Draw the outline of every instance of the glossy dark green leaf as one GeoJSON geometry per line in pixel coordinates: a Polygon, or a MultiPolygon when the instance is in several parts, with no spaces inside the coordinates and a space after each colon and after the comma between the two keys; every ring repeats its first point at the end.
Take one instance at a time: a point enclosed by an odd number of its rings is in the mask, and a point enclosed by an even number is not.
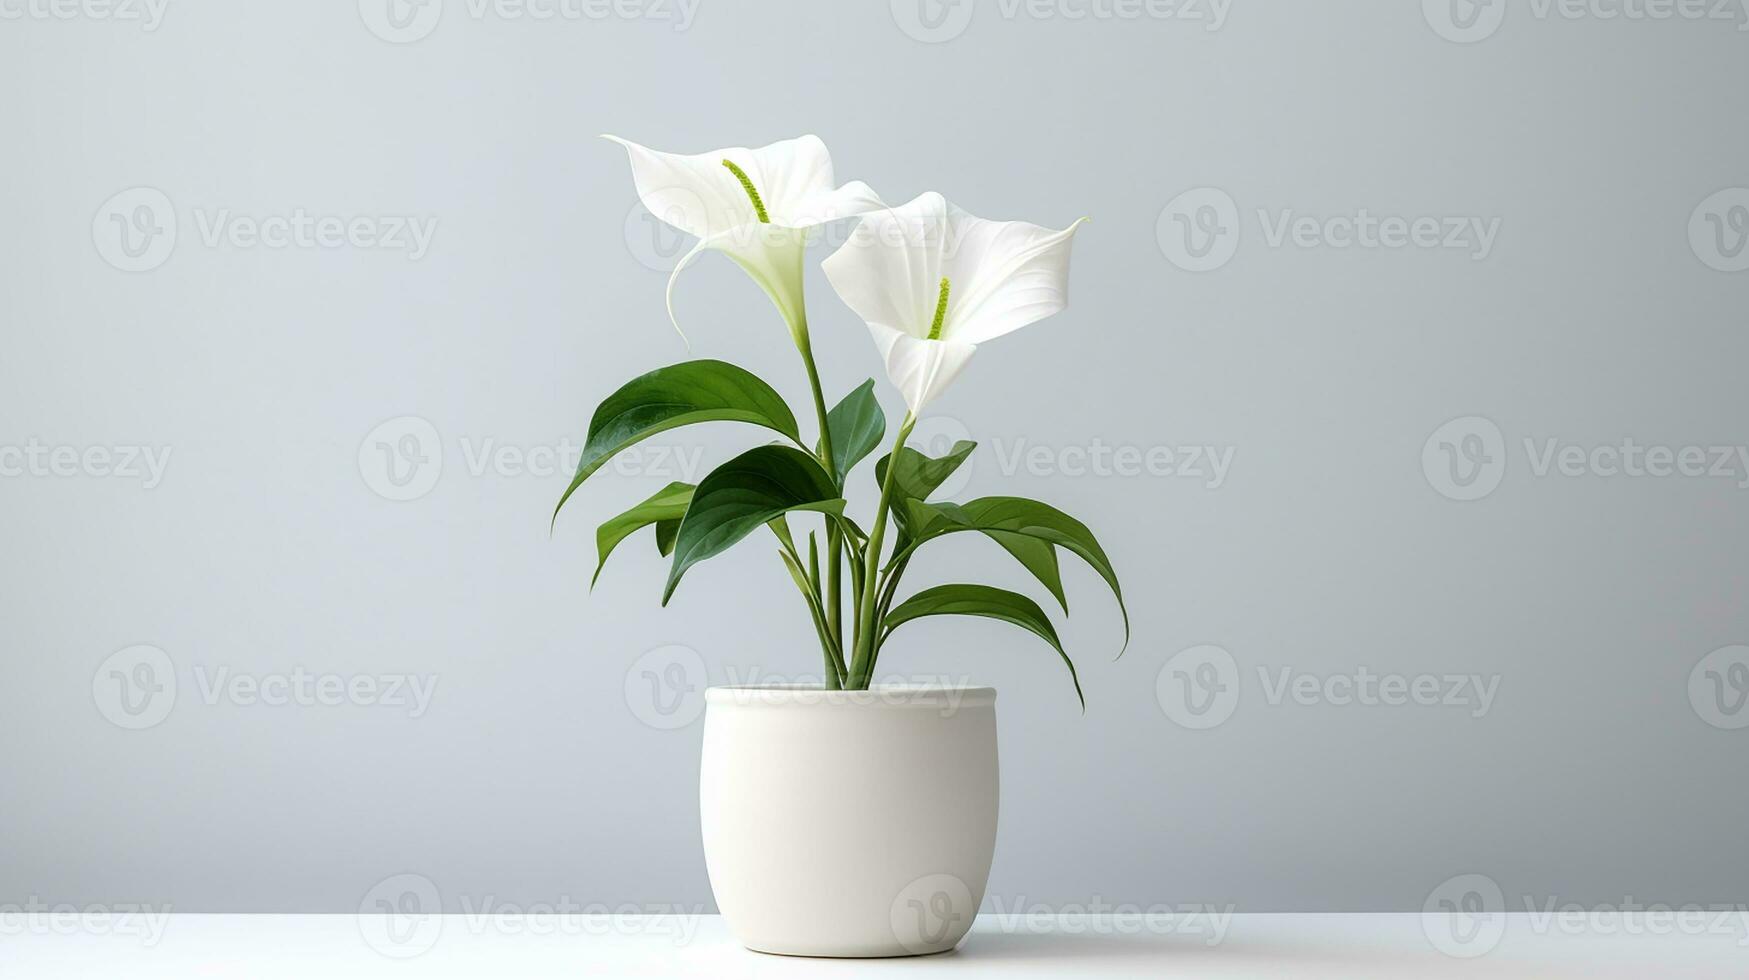
{"type": "Polygon", "coordinates": [[[663,557],[667,557],[672,553],[680,524],[680,518],[658,521],[655,528],[656,541],[659,553],[663,557]]]}
{"type": "MultiPolygon", "coordinates": [[[[996,527],[979,527],[960,505],[947,502],[931,504],[909,499],[896,513],[903,515],[898,521],[902,528],[921,530],[923,540],[953,531],[966,530],[979,531],[994,541],[1018,561],[1047,589],[1066,614],[1068,609],[1054,543],[1045,539],[996,527]]],[[[890,564],[908,560],[914,539],[908,533],[901,537],[890,564]]]]}
{"type": "Polygon", "coordinates": [[[995,619],[1027,629],[1045,640],[1056,650],[1068,669],[1083,707],[1085,703],[1074,665],[1064,649],[1052,623],[1037,603],[1023,595],[989,586],[969,584],[952,584],[931,588],[911,597],[891,610],[883,622],[884,629],[889,632],[906,622],[929,616],[944,615],[974,616],[995,619]]]}
{"type": "Polygon", "coordinates": [[[870,378],[828,412],[827,427],[831,437],[833,467],[840,487],[851,469],[880,445],[885,435],[886,423],[885,416],[874,394],[874,381],[870,378]]]}
{"type": "Polygon", "coordinates": [[[1022,534],[1015,534],[1000,530],[989,529],[984,532],[1025,567],[1051,594],[1058,602],[1064,613],[1069,613],[1055,547],[1051,542],[1022,534]]]}
{"type": "Polygon", "coordinates": [[[791,511],[815,511],[836,515],[845,506],[832,480],[812,455],[790,447],[774,445],[755,448],[719,466],[701,481],[682,520],[675,544],[671,568],[662,601],[665,606],[687,569],[728,549],[758,528],[791,511]]]}
{"type": "MultiPolygon", "coordinates": [[[[949,478],[975,449],[977,444],[967,440],[957,441],[948,454],[938,458],[930,457],[915,449],[904,447],[898,452],[899,466],[895,474],[895,493],[901,498],[925,500],[949,478]]],[[[876,465],[876,486],[883,485],[892,455],[880,458],[876,465]]]]}
{"type": "MultiPolygon", "coordinates": [[[[598,565],[590,583],[593,588],[611,552],[628,536],[646,526],[655,524],[659,550],[665,555],[669,552],[663,546],[663,524],[670,524],[677,530],[679,519],[686,513],[695,488],[690,484],[674,481],[644,501],[599,526],[597,531],[598,565]]],[[[672,532],[669,533],[668,549],[672,547],[672,532]]]]}
{"type": "Polygon", "coordinates": [[[560,509],[581,484],[617,453],[653,435],[684,425],[712,421],[738,421],[764,426],[795,440],[800,439],[796,421],[785,401],[769,385],[745,370],[720,360],[697,360],[658,369],[629,382],[602,402],[592,417],[578,469],[554,511],[555,522],[560,509]]]}
{"type": "MultiPolygon", "coordinates": [[[[902,447],[898,453],[899,467],[895,473],[893,514],[896,527],[895,554],[905,549],[913,538],[906,501],[923,501],[954,473],[976,448],[976,443],[962,440],[955,443],[947,455],[936,459],[909,447],[902,447]]],[[[876,485],[884,486],[887,470],[893,457],[889,454],[876,462],[876,485]]]]}
{"type": "Polygon", "coordinates": [[[1107,584],[1119,605],[1124,624],[1126,648],[1130,634],[1130,625],[1119,582],[1109,558],[1090,529],[1083,523],[1050,505],[1026,498],[1000,496],[980,498],[962,505],[962,512],[979,528],[988,531],[1006,531],[1046,540],[1075,554],[1089,564],[1107,584]]]}
{"type": "MultiPolygon", "coordinates": [[[[913,540],[907,547],[910,551],[931,538],[959,531],[979,531],[1002,544],[1036,576],[1067,609],[1054,559],[1048,564],[1039,559],[1036,547],[1024,545],[1018,553],[1009,544],[1018,539],[1028,539],[1064,548],[1086,561],[1107,584],[1119,604],[1125,630],[1125,648],[1129,640],[1130,626],[1120,586],[1109,559],[1091,531],[1084,524],[1046,503],[1019,497],[983,497],[962,505],[907,502],[906,507],[913,540]]],[[[896,553],[894,561],[909,558],[907,550],[896,553]]]]}

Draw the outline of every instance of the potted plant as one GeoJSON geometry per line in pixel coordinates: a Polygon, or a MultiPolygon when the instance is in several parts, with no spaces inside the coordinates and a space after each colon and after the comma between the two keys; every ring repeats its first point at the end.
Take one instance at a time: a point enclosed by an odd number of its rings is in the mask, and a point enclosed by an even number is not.
{"type": "Polygon", "coordinates": [[[975,448],[964,440],[936,458],[905,445],[919,415],[962,371],[978,346],[1064,308],[1073,225],[1064,230],[973,217],[932,192],[890,209],[861,181],[836,185],[829,155],[818,137],[806,136],[754,149],[735,147],[693,155],[668,154],[611,137],[628,151],[638,195],[650,213],[699,240],[674,271],[667,287],[704,250],[723,252],[749,274],[773,300],[801,357],[812,395],[816,439],[807,442],[791,408],[768,383],[724,360],[692,360],[649,372],[606,397],[590,421],[580,464],[558,507],[615,454],[656,434],[696,422],[733,421],[764,427],[782,438],[724,462],[695,485],[675,482],[598,527],[596,576],[622,540],[648,526],[671,565],[662,594],[665,606],[689,568],[762,531],[769,532],[818,637],[825,683],[809,687],[712,688],[708,691],[701,772],[701,819],[708,870],[719,908],[745,946],[774,953],[835,956],[905,956],[952,949],[965,934],[982,899],[994,849],[998,798],[995,692],[989,688],[871,684],[881,652],[897,630],[916,619],[944,615],[991,617],[1029,630],[1058,653],[1080,698],[1076,671],[1044,609],[1025,595],[981,584],[946,584],[901,597],[903,575],[932,542],[963,531],[993,539],[1066,608],[1057,552],[1066,551],[1089,563],[1123,604],[1118,580],[1102,547],[1084,524],[1045,503],[1018,497],[986,497],[957,504],[929,499],[975,448]],[[815,228],[842,219],[858,224],[822,267],[841,300],[866,321],[888,375],[908,406],[888,452],[872,467],[879,500],[865,527],[846,512],[856,466],[884,444],[887,424],[870,379],[829,408],[812,352],[802,285],[804,250],[815,228]],[[817,523],[800,537],[790,518],[817,523]]]}

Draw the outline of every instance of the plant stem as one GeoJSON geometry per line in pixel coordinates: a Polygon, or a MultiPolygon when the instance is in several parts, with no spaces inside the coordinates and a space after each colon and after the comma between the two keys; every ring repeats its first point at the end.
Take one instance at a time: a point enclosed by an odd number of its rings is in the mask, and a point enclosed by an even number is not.
{"type": "MultiPolygon", "coordinates": [[[[910,559],[906,557],[896,562],[890,570],[880,588],[876,608],[877,615],[884,619],[892,604],[901,577],[910,559]]],[[[877,641],[876,656],[878,657],[879,645],[877,641]]]]}
{"type": "Polygon", "coordinates": [[[829,521],[827,532],[827,563],[825,577],[825,599],[829,630],[836,639],[842,640],[841,566],[843,558],[843,546],[842,535],[835,523],[829,521]]]}
{"type": "Polygon", "coordinates": [[[800,557],[786,534],[777,533],[780,546],[779,555],[786,565],[809,608],[810,616],[821,642],[825,670],[824,675],[826,688],[830,690],[842,689],[844,670],[836,642],[828,635],[822,610],[819,606],[815,578],[802,566],[800,557]]]}
{"type": "Polygon", "coordinates": [[[852,690],[865,690],[872,670],[876,635],[880,628],[876,598],[883,540],[898,468],[898,456],[915,424],[915,418],[908,412],[904,418],[895,440],[866,550],[861,596],[857,604],[857,628],[856,643],[847,686],[852,690]]]}
{"type": "MultiPolygon", "coordinates": [[[[829,518],[826,522],[827,544],[824,603],[826,620],[825,627],[834,647],[842,647],[843,634],[842,628],[841,569],[843,557],[842,533],[834,521],[829,518]]],[[[822,465],[836,479],[827,410],[817,366],[813,358],[804,323],[798,346],[808,377],[820,434],[818,449],[822,465]]],[[[846,671],[841,659],[836,666],[840,673],[846,671]]]]}

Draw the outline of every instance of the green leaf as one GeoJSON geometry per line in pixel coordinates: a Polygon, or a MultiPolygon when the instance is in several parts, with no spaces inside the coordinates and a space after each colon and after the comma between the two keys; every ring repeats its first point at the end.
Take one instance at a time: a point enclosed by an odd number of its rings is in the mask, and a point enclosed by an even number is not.
{"type": "Polygon", "coordinates": [[[1034,537],[997,530],[985,530],[986,535],[993,539],[1028,570],[1055,598],[1064,613],[1069,613],[1055,548],[1051,542],[1034,537]]]}
{"type": "Polygon", "coordinates": [[[1130,625],[1120,586],[1109,559],[1091,531],[1084,524],[1048,504],[1020,497],[985,497],[962,504],[925,504],[911,500],[906,505],[914,539],[893,561],[904,559],[925,541],[951,532],[976,530],[1001,543],[1037,577],[1067,609],[1055,560],[1047,564],[1039,560],[1036,547],[1024,544],[1018,554],[1010,544],[1018,539],[1044,542],[1070,551],[1088,563],[1107,583],[1119,605],[1125,627],[1125,648],[1130,638],[1130,625]]]}
{"type": "Polygon", "coordinates": [[[707,421],[739,421],[764,426],[797,441],[800,435],[793,413],[775,390],[745,369],[717,360],[696,360],[662,368],[634,379],[604,400],[593,415],[576,474],[554,510],[553,522],[566,502],[585,480],[617,453],[649,437],[680,426],[707,421]]]}
{"type": "Polygon", "coordinates": [[[791,511],[816,511],[836,516],[845,505],[831,479],[812,455],[787,446],[773,445],[755,448],[719,466],[701,481],[682,520],[674,548],[672,564],[662,601],[665,606],[688,568],[728,549],[752,532],[791,511]]]}
{"type": "Polygon", "coordinates": [[[890,611],[882,623],[887,633],[909,621],[933,615],[964,615],[995,619],[1027,629],[1045,640],[1056,650],[1069,670],[1083,708],[1085,701],[1074,665],[1064,650],[1052,623],[1036,602],[1020,594],[983,585],[955,584],[934,587],[911,597],[890,611]]]}
{"type": "Polygon", "coordinates": [[[781,513],[766,523],[783,545],[788,552],[795,552],[795,544],[786,517],[781,513]]]}
{"type": "Polygon", "coordinates": [[[693,485],[675,481],[644,501],[599,526],[597,531],[598,565],[590,583],[593,588],[609,556],[621,541],[643,527],[655,524],[659,550],[665,555],[672,546],[672,532],[668,532],[668,545],[663,544],[663,524],[669,524],[676,528],[689,505],[694,491],[693,485]]]}
{"type": "MultiPolygon", "coordinates": [[[[906,503],[910,501],[923,501],[951,476],[976,448],[976,442],[962,440],[956,442],[947,455],[936,459],[909,447],[901,447],[898,455],[899,467],[895,474],[895,504],[892,512],[897,530],[895,554],[904,550],[911,540],[912,534],[906,503]]],[[[887,469],[893,457],[888,455],[876,462],[876,484],[884,486],[887,469]]]]}
{"type": "Polygon", "coordinates": [[[680,524],[680,518],[658,521],[655,527],[656,541],[659,553],[663,557],[667,557],[672,553],[680,524]]]}
{"type": "Polygon", "coordinates": [[[777,553],[785,565],[798,588],[812,605],[811,587],[805,572],[790,556],[788,551],[780,549],[777,553]]]}
{"type": "Polygon", "coordinates": [[[960,509],[980,529],[1007,531],[1045,540],[1068,550],[1084,560],[1103,578],[1119,604],[1124,623],[1126,648],[1130,635],[1130,625],[1119,582],[1109,559],[1090,529],[1078,520],[1050,505],[1026,498],[998,496],[982,498],[968,502],[960,509]]]}
{"type": "MultiPolygon", "coordinates": [[[[902,499],[924,500],[952,475],[977,447],[975,442],[962,440],[956,442],[948,454],[939,458],[933,458],[909,447],[902,447],[899,452],[899,465],[895,475],[895,492],[902,499]]],[[[889,454],[876,463],[876,485],[884,485],[887,468],[892,458],[889,454]]]]}
{"type": "MultiPolygon", "coordinates": [[[[915,543],[949,532],[963,530],[976,530],[993,540],[1018,561],[1047,589],[1067,615],[1068,608],[1054,543],[1046,539],[997,527],[980,527],[959,505],[948,502],[930,504],[914,500],[905,501],[900,526],[921,529],[921,536],[915,543]]],[[[888,566],[908,560],[914,548],[911,538],[902,538],[888,566]]]]}
{"type": "Polygon", "coordinates": [[[854,466],[880,445],[885,435],[886,423],[885,416],[874,394],[874,381],[870,378],[828,412],[827,427],[831,438],[833,467],[838,484],[842,486],[847,475],[854,466]]]}

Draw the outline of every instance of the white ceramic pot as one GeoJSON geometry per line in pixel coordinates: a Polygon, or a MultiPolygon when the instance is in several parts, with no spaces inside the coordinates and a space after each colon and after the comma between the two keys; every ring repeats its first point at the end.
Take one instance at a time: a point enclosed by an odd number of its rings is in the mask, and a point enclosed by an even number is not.
{"type": "Polygon", "coordinates": [[[994,689],[886,686],[863,692],[825,691],[819,688],[714,687],[707,690],[700,793],[703,843],[710,880],[719,909],[740,941],[753,950],[792,955],[851,957],[908,956],[950,950],[964,937],[983,898],[995,846],[999,798],[994,689]]]}

